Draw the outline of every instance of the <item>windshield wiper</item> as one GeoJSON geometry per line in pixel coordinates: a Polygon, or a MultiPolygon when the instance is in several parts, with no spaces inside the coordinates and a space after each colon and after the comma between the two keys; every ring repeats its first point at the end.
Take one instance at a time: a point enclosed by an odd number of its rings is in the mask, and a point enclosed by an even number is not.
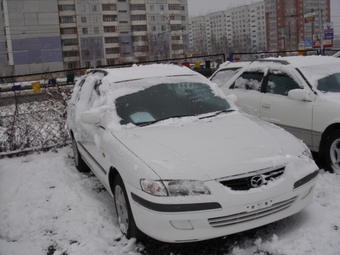
{"type": "Polygon", "coordinates": [[[201,117],[198,119],[204,119],[214,117],[222,113],[225,113],[235,111],[234,109],[225,109],[227,110],[223,110],[215,112],[213,114],[206,116],[201,117]]]}
{"type": "Polygon", "coordinates": [[[176,116],[171,116],[155,120],[151,121],[144,122],[134,123],[136,125],[141,127],[146,126],[157,123],[158,122],[173,118],[191,117],[195,115],[178,115],[176,116]]]}

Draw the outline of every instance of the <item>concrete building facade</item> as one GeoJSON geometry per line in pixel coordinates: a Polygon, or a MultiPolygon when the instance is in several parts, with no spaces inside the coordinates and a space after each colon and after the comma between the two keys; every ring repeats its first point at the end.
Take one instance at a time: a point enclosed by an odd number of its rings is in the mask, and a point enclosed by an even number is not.
{"type": "Polygon", "coordinates": [[[181,57],[185,51],[189,49],[189,32],[188,7],[187,0],[1,0],[1,8],[0,27],[4,28],[0,33],[0,58],[1,76],[43,72],[47,71],[64,70],[87,67],[109,65],[181,57]]]}
{"type": "Polygon", "coordinates": [[[191,51],[195,51],[203,54],[237,52],[262,51],[266,49],[266,29],[265,14],[264,1],[260,1],[249,5],[245,5],[233,8],[223,11],[216,12],[201,16],[190,18],[190,47],[191,51]]]}
{"type": "Polygon", "coordinates": [[[330,21],[330,0],[265,0],[267,35],[267,45],[269,51],[285,51],[298,50],[299,41],[307,41],[312,43],[318,38],[323,38],[324,24],[330,21]]]}

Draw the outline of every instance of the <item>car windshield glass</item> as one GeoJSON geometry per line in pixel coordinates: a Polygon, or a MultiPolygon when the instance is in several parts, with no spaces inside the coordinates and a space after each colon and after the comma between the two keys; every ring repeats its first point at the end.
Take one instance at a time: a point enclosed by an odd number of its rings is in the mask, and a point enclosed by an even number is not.
{"type": "Polygon", "coordinates": [[[319,80],[318,81],[318,87],[317,85],[318,90],[322,91],[323,92],[340,92],[340,73],[336,73],[326,77],[319,80]]]}
{"type": "Polygon", "coordinates": [[[120,123],[123,125],[130,123],[137,125],[150,124],[162,120],[179,117],[195,116],[203,114],[219,112],[228,110],[230,107],[229,103],[224,99],[215,95],[209,86],[201,83],[187,82],[182,83],[164,84],[160,84],[135,93],[130,94],[117,98],[115,102],[117,113],[121,119],[120,123]]]}
{"type": "Polygon", "coordinates": [[[319,65],[313,65],[304,67],[300,67],[299,69],[303,74],[312,86],[323,92],[340,92],[340,65],[337,63],[331,63],[327,64],[323,63],[319,65]]]}
{"type": "Polygon", "coordinates": [[[221,70],[214,75],[211,79],[211,81],[215,83],[220,87],[225,84],[228,80],[236,74],[240,68],[229,68],[231,69],[227,69],[221,70]]]}

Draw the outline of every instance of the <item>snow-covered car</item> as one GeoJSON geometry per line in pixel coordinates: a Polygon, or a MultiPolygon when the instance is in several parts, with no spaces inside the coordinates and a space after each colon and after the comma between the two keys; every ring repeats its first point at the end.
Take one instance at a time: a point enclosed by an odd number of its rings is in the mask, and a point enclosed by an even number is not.
{"type": "Polygon", "coordinates": [[[250,229],[276,221],[296,213],[311,203],[318,170],[306,145],[287,132],[271,124],[240,112],[215,84],[196,72],[186,67],[172,65],[152,64],[154,65],[112,69],[96,69],[78,80],[69,104],[67,122],[72,140],[75,164],[79,171],[84,171],[90,168],[114,198],[120,229],[128,237],[142,238],[146,235],[158,240],[168,242],[190,242],[218,237],[250,229]]]}
{"type": "Polygon", "coordinates": [[[243,112],[253,115],[282,127],[306,143],[311,150],[317,152],[324,162],[327,169],[340,173],[340,59],[329,56],[308,56],[304,57],[292,57],[270,58],[260,61],[255,61],[245,67],[232,78],[225,81],[220,87],[226,95],[236,95],[237,99],[236,104],[243,112]]]}

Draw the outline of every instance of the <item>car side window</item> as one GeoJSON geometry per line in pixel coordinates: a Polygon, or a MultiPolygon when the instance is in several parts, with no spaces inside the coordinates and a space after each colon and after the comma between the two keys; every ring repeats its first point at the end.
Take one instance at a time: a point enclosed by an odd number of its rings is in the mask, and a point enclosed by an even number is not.
{"type": "Polygon", "coordinates": [[[268,76],[267,91],[265,92],[269,93],[274,94],[287,96],[289,91],[295,89],[302,89],[295,81],[294,79],[287,75],[282,73],[269,73],[268,76]]]}
{"type": "Polygon", "coordinates": [[[230,88],[246,90],[252,90],[261,91],[262,82],[263,78],[263,73],[259,72],[244,72],[234,83],[230,88]]]}

